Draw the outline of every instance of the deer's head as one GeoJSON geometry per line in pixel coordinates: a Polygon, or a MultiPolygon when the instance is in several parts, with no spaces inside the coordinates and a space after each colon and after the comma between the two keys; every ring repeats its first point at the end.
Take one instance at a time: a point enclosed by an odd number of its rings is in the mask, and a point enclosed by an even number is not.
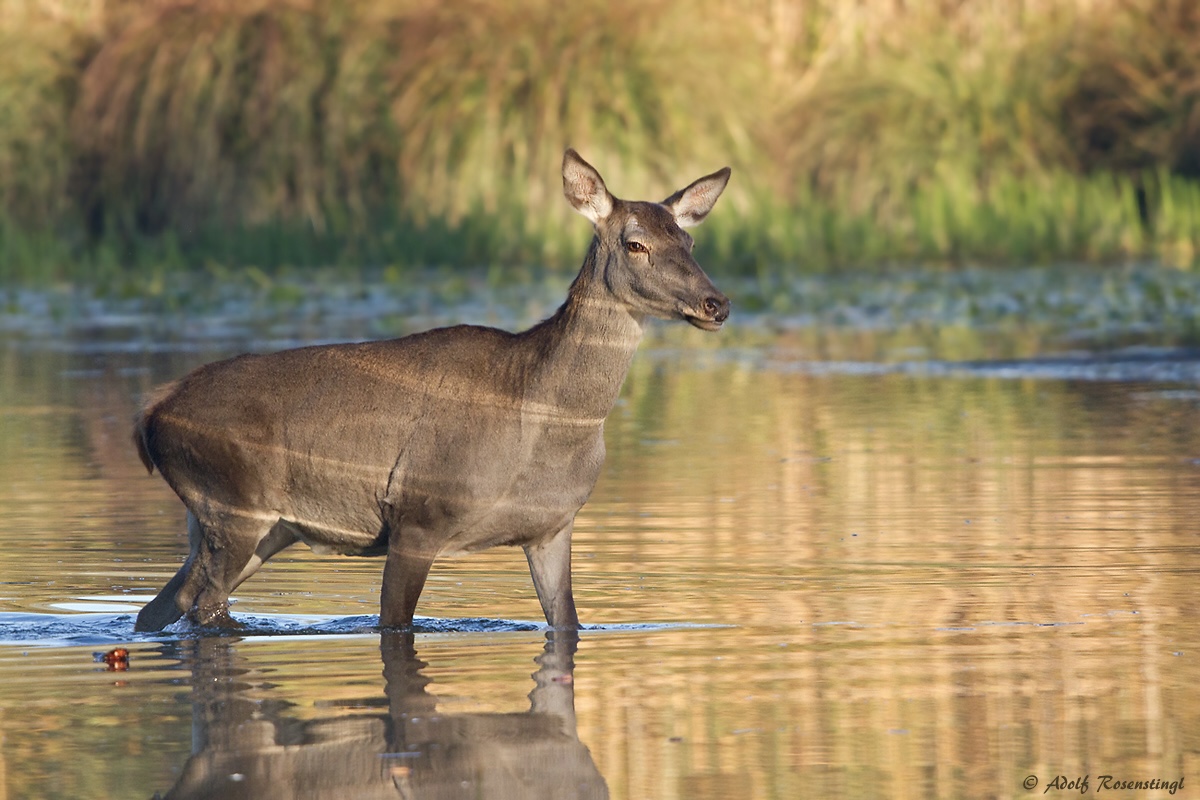
{"type": "Polygon", "coordinates": [[[609,193],[600,174],[574,151],[567,149],[563,164],[564,193],[572,206],[595,225],[596,269],[611,294],[636,314],[668,319],[682,319],[703,330],[718,330],[730,314],[730,300],[714,286],[692,255],[693,238],[683,229],[700,223],[709,213],[728,182],[731,172],[728,167],[699,179],[660,203],[620,200],[609,193]]]}

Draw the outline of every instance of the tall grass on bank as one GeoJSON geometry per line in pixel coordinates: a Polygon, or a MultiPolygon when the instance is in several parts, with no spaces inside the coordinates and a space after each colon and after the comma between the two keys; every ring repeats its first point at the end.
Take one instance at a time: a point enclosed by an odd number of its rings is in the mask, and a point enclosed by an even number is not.
{"type": "Polygon", "coordinates": [[[699,25],[688,38],[675,35],[683,9],[671,3],[585,0],[565,5],[545,2],[429,4],[215,0],[204,4],[169,3],[137,18],[104,43],[84,73],[73,117],[74,141],[81,157],[81,204],[96,233],[129,239],[171,231],[187,243],[219,240],[224,232],[288,227],[328,257],[323,241],[369,241],[358,257],[383,257],[411,246],[414,226],[462,230],[457,258],[473,256],[471,241],[508,238],[525,257],[558,258],[567,238],[556,232],[566,223],[553,172],[565,144],[574,142],[605,168],[616,187],[641,182],[681,160],[663,157],[682,146],[710,171],[735,148],[723,129],[741,124],[726,104],[694,104],[693,99],[717,78],[699,25]],[[612,24],[620,18],[638,21],[627,27],[612,24]]]}
{"type": "Polygon", "coordinates": [[[81,244],[81,232],[74,222],[75,208],[68,188],[73,156],[68,120],[79,75],[77,60],[84,41],[74,26],[15,4],[0,14],[0,278],[16,277],[58,257],[66,257],[81,244]]]}
{"type": "Polygon", "coordinates": [[[755,0],[602,0],[489,2],[482,0],[8,0],[0,9],[0,280],[21,280],[226,265],[572,263],[588,233],[559,197],[557,167],[563,146],[578,146],[623,196],[654,196],[729,162],[736,177],[699,245],[731,267],[760,271],[786,264],[805,269],[930,260],[942,263],[1160,259],[1183,267],[1196,264],[1200,127],[1200,6],[1187,0],[919,0],[794,0],[764,4],[755,0]]]}

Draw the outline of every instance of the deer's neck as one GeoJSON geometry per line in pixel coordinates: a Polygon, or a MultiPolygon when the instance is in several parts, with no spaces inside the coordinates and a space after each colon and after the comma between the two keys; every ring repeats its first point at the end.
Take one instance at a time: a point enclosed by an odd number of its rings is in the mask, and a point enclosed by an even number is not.
{"type": "Polygon", "coordinates": [[[581,271],[572,285],[566,301],[553,316],[529,332],[536,343],[540,365],[527,390],[526,400],[550,406],[579,420],[603,420],[612,409],[643,333],[642,320],[614,297],[603,280],[603,260],[606,255],[594,240],[581,271]]]}

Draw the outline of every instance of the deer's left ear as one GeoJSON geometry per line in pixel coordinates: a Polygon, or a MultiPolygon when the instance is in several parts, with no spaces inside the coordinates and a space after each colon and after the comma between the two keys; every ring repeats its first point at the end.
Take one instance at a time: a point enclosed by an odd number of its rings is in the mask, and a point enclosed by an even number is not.
{"type": "Polygon", "coordinates": [[[681,227],[689,227],[701,223],[712,209],[729,181],[731,170],[728,166],[718,171],[701,178],[667,198],[663,203],[674,214],[677,224],[681,227]]]}

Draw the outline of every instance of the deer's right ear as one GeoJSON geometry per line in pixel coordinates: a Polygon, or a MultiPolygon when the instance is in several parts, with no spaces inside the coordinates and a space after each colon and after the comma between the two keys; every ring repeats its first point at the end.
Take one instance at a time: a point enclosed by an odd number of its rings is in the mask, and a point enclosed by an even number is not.
{"type": "Polygon", "coordinates": [[[566,149],[563,161],[563,178],[564,194],[575,210],[596,224],[610,215],[613,209],[613,197],[608,191],[599,173],[572,149],[566,149]]]}

